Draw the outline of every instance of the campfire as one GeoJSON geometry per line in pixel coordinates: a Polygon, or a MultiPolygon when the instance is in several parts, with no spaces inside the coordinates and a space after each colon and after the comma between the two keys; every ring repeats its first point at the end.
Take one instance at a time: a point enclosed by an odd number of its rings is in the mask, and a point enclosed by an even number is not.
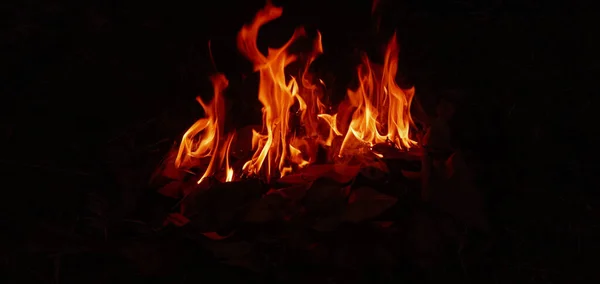
{"type": "MultiPolygon", "coordinates": [[[[162,226],[176,225],[216,242],[236,235],[247,245],[247,238],[264,239],[266,234],[285,243],[290,241],[289,230],[308,232],[333,232],[343,225],[367,222],[376,228],[390,230],[399,219],[395,215],[431,198],[449,199],[448,195],[431,195],[431,189],[447,181],[464,183],[468,179],[461,154],[450,147],[446,122],[454,109],[448,103],[439,107],[437,119],[425,121],[430,124],[423,136],[410,114],[415,88],[402,89],[397,82],[399,47],[395,33],[387,42],[382,62],[376,63],[364,54],[356,70],[357,84],[347,89],[345,99],[337,105],[329,105],[327,84],[311,71],[310,65],[323,53],[322,36],[318,31],[311,38],[303,28],[297,28],[286,43],[279,47],[270,47],[265,55],[256,43],[261,27],[282,16],[283,9],[268,3],[251,22],[243,26],[237,36],[237,48],[252,64],[259,77],[258,89],[244,90],[247,101],[257,98],[262,105],[262,125],[231,129],[225,128],[225,120],[236,113],[225,112],[226,95],[229,82],[225,75],[218,73],[210,77],[214,93],[209,102],[196,98],[205,114],[189,128],[155,173],[153,180],[161,194],[179,200],[162,222],[162,226]],[[312,40],[311,48],[297,51],[291,47],[300,40],[312,40]],[[257,230],[267,223],[269,230],[257,230]]],[[[315,245],[306,240],[287,245],[302,250],[315,245]]],[[[486,226],[480,222],[474,226],[486,226]]]]}
{"type": "Polygon", "coordinates": [[[252,132],[252,154],[241,168],[234,168],[232,162],[232,143],[236,134],[235,130],[225,130],[224,95],[228,85],[228,79],[220,73],[211,77],[215,95],[209,104],[197,98],[206,116],[193,124],[183,136],[175,162],[176,167],[187,170],[199,166],[202,159],[211,159],[196,182],[200,183],[208,177],[215,177],[222,182],[230,182],[245,177],[258,177],[267,182],[297,172],[310,165],[317,164],[317,152],[321,149],[327,152],[330,159],[324,162],[340,164],[357,163],[356,158],[369,155],[384,158],[383,154],[373,150],[374,145],[384,144],[400,151],[408,151],[419,147],[411,130],[413,123],[409,112],[415,89],[402,90],[395,81],[397,70],[399,49],[395,35],[389,40],[382,65],[374,63],[365,55],[357,69],[358,87],[348,90],[346,100],[338,107],[336,112],[330,112],[331,107],[323,103],[326,86],[324,82],[309,72],[310,65],[323,51],[320,32],[315,36],[312,48],[303,54],[290,52],[290,48],[299,38],[308,36],[303,28],[297,28],[289,40],[280,48],[269,48],[266,56],[258,49],[257,40],[261,27],[283,15],[281,8],[269,4],[255,15],[253,21],[242,28],[237,35],[237,47],[242,54],[253,63],[254,70],[260,74],[259,90],[247,90],[250,99],[258,93],[258,99],[262,104],[262,127],[252,132]],[[302,65],[297,76],[290,74],[287,69],[293,62],[302,65]]]}

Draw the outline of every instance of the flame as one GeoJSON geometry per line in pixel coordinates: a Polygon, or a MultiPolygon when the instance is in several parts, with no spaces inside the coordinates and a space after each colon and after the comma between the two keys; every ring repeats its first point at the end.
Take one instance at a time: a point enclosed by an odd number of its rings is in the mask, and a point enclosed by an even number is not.
{"type": "MultiPolygon", "coordinates": [[[[210,161],[205,171],[202,176],[198,181],[199,184],[203,179],[212,175],[221,167],[224,157],[228,156],[230,146],[233,135],[230,134],[226,141],[224,146],[220,136],[223,132],[224,116],[224,104],[223,91],[227,88],[229,83],[225,76],[220,73],[210,77],[213,85],[214,93],[213,100],[208,104],[203,101],[199,96],[196,99],[203,109],[206,117],[200,119],[193,124],[183,135],[175,162],[176,167],[192,167],[196,165],[198,159],[210,157],[210,161]]],[[[231,181],[233,177],[232,173],[230,178],[228,172],[227,181],[231,181]]],[[[227,157],[226,166],[229,172],[229,160],[227,157]]]]}
{"type": "MultiPolygon", "coordinates": [[[[290,46],[307,34],[302,27],[296,29],[287,42],[278,48],[269,48],[266,55],[259,50],[257,40],[261,27],[282,16],[283,9],[267,2],[266,6],[256,14],[252,22],[243,26],[237,37],[237,46],[240,52],[253,63],[254,71],[259,73],[260,79],[258,91],[258,98],[262,105],[262,131],[253,130],[252,139],[253,156],[241,167],[245,174],[260,175],[268,181],[273,177],[282,176],[316,161],[316,154],[319,147],[331,148],[334,138],[338,136],[342,140],[338,155],[356,155],[356,149],[373,146],[378,143],[389,143],[402,150],[407,150],[418,144],[410,138],[410,128],[413,122],[409,112],[414,94],[414,88],[403,90],[396,82],[399,49],[395,33],[387,45],[383,64],[374,64],[365,54],[357,69],[358,85],[357,89],[348,89],[346,99],[334,114],[327,113],[327,107],[322,101],[326,87],[323,81],[310,72],[310,66],[323,51],[322,35],[318,31],[309,53],[290,53],[290,46]],[[295,62],[302,64],[297,77],[286,74],[286,67],[295,62]]],[[[183,136],[175,163],[177,167],[192,167],[198,164],[198,159],[210,157],[210,161],[199,182],[205,178],[223,172],[223,182],[234,180],[234,170],[231,166],[229,153],[235,133],[224,134],[224,104],[223,93],[229,83],[223,74],[211,76],[214,90],[214,99],[208,104],[197,98],[205,113],[205,118],[201,118],[189,128],[183,136]]],[[[383,157],[381,153],[372,153],[376,156],[383,157]]],[[[374,3],[373,10],[378,5],[374,3]]]]}
{"type": "MultiPolygon", "coordinates": [[[[296,61],[298,57],[288,52],[289,47],[298,39],[306,35],[304,28],[297,28],[289,40],[281,48],[269,48],[266,56],[260,52],[257,46],[257,40],[259,29],[265,24],[278,18],[282,15],[282,8],[273,6],[270,2],[265,7],[257,13],[253,21],[241,29],[237,38],[238,49],[254,64],[254,69],[259,72],[260,78],[258,97],[263,106],[263,133],[253,132],[253,146],[256,150],[252,159],[245,164],[243,169],[249,174],[259,174],[266,161],[265,176],[268,181],[277,169],[282,176],[292,171],[293,164],[301,168],[309,162],[301,158],[301,152],[290,144],[292,130],[289,125],[291,116],[290,109],[297,103],[303,122],[308,122],[309,128],[316,129],[315,119],[310,117],[311,113],[319,110],[320,104],[315,102],[316,93],[312,92],[309,96],[299,94],[300,87],[295,77],[286,76],[285,69],[288,65],[296,61]]],[[[323,52],[319,33],[314,45],[315,49],[307,61],[302,77],[303,88],[315,91],[306,74],[309,66],[317,55],[323,52]]]]}
{"type": "MultiPolygon", "coordinates": [[[[401,89],[395,81],[397,70],[399,50],[395,33],[387,45],[383,66],[376,65],[369,60],[367,56],[363,55],[362,61],[357,70],[359,85],[357,89],[347,91],[347,101],[355,109],[339,153],[340,156],[352,152],[352,148],[356,141],[371,146],[378,143],[390,143],[400,149],[408,150],[417,143],[409,137],[409,130],[413,122],[409,112],[414,93],[414,87],[406,90],[401,89]]],[[[335,115],[322,114],[319,116],[326,121],[336,135],[341,136],[341,132],[338,128],[335,115]]]]}
{"type": "Polygon", "coordinates": [[[228,136],[225,148],[222,148],[222,150],[220,156],[221,159],[225,158],[225,172],[226,170],[225,182],[229,182],[233,181],[234,173],[234,169],[230,166],[229,155],[231,147],[231,144],[235,135],[234,133],[230,133],[228,136]]]}

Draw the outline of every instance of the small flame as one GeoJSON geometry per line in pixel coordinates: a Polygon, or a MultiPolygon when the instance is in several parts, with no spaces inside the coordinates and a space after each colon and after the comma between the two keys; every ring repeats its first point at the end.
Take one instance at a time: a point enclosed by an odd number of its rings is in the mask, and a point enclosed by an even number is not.
{"type": "MultiPolygon", "coordinates": [[[[229,148],[233,135],[226,140],[226,146],[224,149],[219,135],[223,132],[224,114],[224,103],[223,92],[227,87],[229,83],[225,76],[220,73],[210,77],[213,85],[214,93],[213,100],[208,104],[204,103],[199,96],[197,100],[204,110],[206,117],[198,120],[186,131],[182,138],[175,164],[178,167],[184,167],[188,168],[196,165],[198,159],[210,157],[210,161],[208,166],[202,176],[198,181],[199,184],[203,179],[214,174],[220,168],[225,156],[228,156],[229,148]]],[[[228,170],[229,168],[228,157],[226,162],[228,170]]],[[[228,176],[229,181],[233,178],[232,174],[230,179],[228,176]]]]}
{"type": "Polygon", "coordinates": [[[227,139],[226,146],[224,150],[221,155],[223,157],[224,155],[225,159],[225,163],[226,175],[225,182],[229,182],[233,181],[234,174],[234,170],[233,169],[230,165],[229,157],[230,155],[231,144],[235,135],[234,133],[230,133],[227,139]]]}

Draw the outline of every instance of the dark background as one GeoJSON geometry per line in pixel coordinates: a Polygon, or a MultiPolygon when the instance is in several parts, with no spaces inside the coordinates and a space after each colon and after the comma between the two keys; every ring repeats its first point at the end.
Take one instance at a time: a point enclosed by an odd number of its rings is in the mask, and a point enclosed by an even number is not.
{"type": "MultiPolygon", "coordinates": [[[[215,71],[210,61],[207,42],[211,40],[216,67],[231,79],[229,98],[230,127],[241,127],[260,118],[260,108],[252,84],[241,78],[252,75],[251,65],[235,51],[235,35],[265,3],[261,1],[221,1],[186,3],[135,1],[30,1],[2,4],[4,24],[1,31],[2,145],[0,159],[3,179],[0,220],[2,265],[13,284],[27,281],[73,283],[80,281],[117,282],[138,277],[123,259],[82,252],[90,238],[68,232],[91,210],[110,219],[124,218],[134,210],[151,171],[165,151],[201,113],[194,96],[209,97],[212,93],[207,77],[215,71]],[[57,276],[53,254],[66,254],[63,271],[57,276]]],[[[599,277],[591,264],[599,262],[598,201],[596,189],[589,181],[596,134],[592,77],[598,66],[592,51],[596,49],[592,9],[582,3],[563,4],[546,1],[384,1],[381,30],[376,34],[370,1],[276,1],[284,7],[284,14],[277,24],[266,27],[260,39],[264,45],[279,45],[290,36],[295,26],[304,25],[311,34],[318,28],[322,32],[325,54],[315,63],[339,98],[352,77],[358,49],[375,55],[395,29],[401,46],[401,84],[415,86],[418,98],[430,113],[440,97],[452,100],[457,108],[453,131],[460,146],[474,155],[479,181],[487,193],[489,213],[499,246],[493,270],[512,283],[530,281],[578,282],[599,277]]],[[[223,271],[233,274],[208,262],[214,276],[223,271]]]]}

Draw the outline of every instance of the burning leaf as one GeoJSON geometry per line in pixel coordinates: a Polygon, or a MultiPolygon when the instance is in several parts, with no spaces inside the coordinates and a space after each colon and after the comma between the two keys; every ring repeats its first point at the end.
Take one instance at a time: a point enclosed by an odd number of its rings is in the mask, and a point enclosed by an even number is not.
{"type": "Polygon", "coordinates": [[[344,220],[351,222],[359,222],[377,216],[387,209],[394,205],[397,201],[397,198],[384,194],[378,192],[374,189],[369,187],[360,187],[352,192],[348,201],[348,205],[344,214],[344,220]]]}

